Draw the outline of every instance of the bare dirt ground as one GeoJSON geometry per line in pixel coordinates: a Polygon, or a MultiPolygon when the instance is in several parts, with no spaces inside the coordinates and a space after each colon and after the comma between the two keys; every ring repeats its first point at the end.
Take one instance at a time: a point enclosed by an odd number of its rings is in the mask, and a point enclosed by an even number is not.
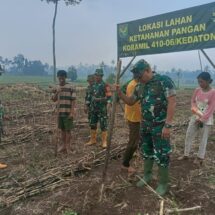
{"type": "Polygon", "coordinates": [[[170,169],[171,179],[171,186],[170,191],[163,199],[158,197],[152,190],[156,188],[157,178],[157,165],[154,166],[154,177],[150,188],[146,187],[142,189],[135,187],[136,182],[143,172],[143,161],[137,151],[131,164],[138,170],[135,175],[129,176],[121,170],[121,160],[127,141],[128,130],[120,106],[117,107],[116,119],[107,176],[104,186],[102,180],[102,174],[104,166],[105,152],[98,144],[90,147],[84,146],[89,136],[89,130],[86,116],[83,111],[84,90],[78,91],[78,104],[76,122],[71,144],[71,151],[68,155],[55,153],[56,145],[59,135],[55,125],[56,117],[53,113],[53,105],[50,100],[50,94],[34,86],[18,85],[1,88],[1,98],[9,114],[10,120],[5,122],[5,129],[6,133],[0,144],[0,162],[8,163],[8,168],[0,171],[0,215],[73,215],[77,214],[84,215],[147,215],[166,214],[211,215],[215,214],[215,131],[214,127],[209,139],[206,158],[203,166],[199,167],[193,163],[198,147],[198,139],[193,145],[193,151],[192,158],[187,161],[177,161],[178,157],[183,154],[185,133],[190,114],[190,98],[193,91],[189,90],[178,91],[177,107],[172,134],[172,146],[173,150],[170,169]],[[197,207],[201,208],[185,212],[172,212],[169,210],[197,207]]]}

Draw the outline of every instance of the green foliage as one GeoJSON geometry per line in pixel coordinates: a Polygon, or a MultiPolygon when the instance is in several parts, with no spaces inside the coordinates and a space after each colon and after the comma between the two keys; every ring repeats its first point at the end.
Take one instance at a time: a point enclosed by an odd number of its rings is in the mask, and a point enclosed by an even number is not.
{"type": "Polygon", "coordinates": [[[114,84],[116,79],[116,75],[113,73],[112,73],[107,77],[106,81],[107,83],[114,84]]]}
{"type": "Polygon", "coordinates": [[[3,66],[2,70],[0,67],[0,71],[1,73],[6,71],[10,73],[10,74],[21,75],[28,75],[43,76],[48,74],[48,72],[50,69],[48,64],[44,64],[40,61],[38,60],[34,60],[32,61],[24,57],[24,55],[20,54],[19,54],[12,59],[13,60],[8,60],[7,58],[3,59],[3,57],[0,57],[0,62],[3,66]],[[7,69],[4,69],[5,68],[7,69]]]}
{"type": "Polygon", "coordinates": [[[77,71],[75,67],[73,66],[72,66],[68,68],[68,73],[67,74],[68,78],[72,81],[76,81],[78,77],[77,75],[77,71]]]}

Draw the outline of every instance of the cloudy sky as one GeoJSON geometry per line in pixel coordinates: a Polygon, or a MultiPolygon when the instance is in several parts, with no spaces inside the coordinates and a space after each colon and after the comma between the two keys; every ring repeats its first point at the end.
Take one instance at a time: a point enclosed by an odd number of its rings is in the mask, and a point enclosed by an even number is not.
{"type": "MultiPolygon", "coordinates": [[[[77,6],[66,6],[62,0],[60,0],[56,24],[56,42],[57,66],[66,66],[79,64],[80,62],[90,64],[99,64],[102,60],[107,64],[111,64],[112,59],[116,60],[117,46],[117,38],[116,25],[120,23],[143,18],[194,6],[212,2],[208,0],[83,0],[81,4],[77,6]]],[[[32,60],[40,60],[52,64],[52,32],[51,28],[54,10],[54,4],[39,0],[0,0],[0,18],[1,22],[0,45],[0,56],[11,58],[20,53],[32,60]]],[[[171,69],[172,67],[186,69],[199,69],[200,65],[198,55],[198,51],[189,51],[185,52],[153,55],[144,56],[152,65],[156,65],[160,70],[171,69]]],[[[215,49],[205,50],[211,58],[215,60],[215,49]]],[[[207,62],[202,55],[203,63],[204,67],[207,62]]],[[[126,64],[130,59],[123,59],[123,64],[126,64]]]]}

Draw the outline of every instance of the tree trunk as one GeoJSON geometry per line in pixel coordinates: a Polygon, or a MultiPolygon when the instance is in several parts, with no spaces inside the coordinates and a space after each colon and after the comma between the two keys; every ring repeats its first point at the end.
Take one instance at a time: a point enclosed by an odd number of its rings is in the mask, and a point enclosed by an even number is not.
{"type": "Polygon", "coordinates": [[[53,70],[54,79],[53,79],[55,83],[56,81],[56,61],[55,46],[55,26],[57,11],[58,4],[58,0],[56,0],[55,5],[55,9],[54,14],[52,27],[53,37],[53,66],[54,72],[53,70]]]}

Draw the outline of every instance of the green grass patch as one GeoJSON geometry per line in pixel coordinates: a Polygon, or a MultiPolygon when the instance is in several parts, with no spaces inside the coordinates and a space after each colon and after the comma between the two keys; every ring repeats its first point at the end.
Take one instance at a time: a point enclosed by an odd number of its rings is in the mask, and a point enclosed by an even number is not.
{"type": "MultiPolygon", "coordinates": [[[[45,87],[45,88],[49,86],[49,85],[53,85],[55,84],[53,80],[53,76],[33,76],[19,75],[21,76],[13,75],[7,75],[3,74],[0,78],[0,85],[5,85],[22,84],[32,84],[37,85],[40,87],[45,87]]],[[[74,82],[71,83],[77,86],[81,86],[85,87],[89,84],[85,81],[87,80],[78,80],[74,82]]],[[[58,81],[58,79],[56,82],[57,85],[58,81]]]]}
{"type": "Polygon", "coordinates": [[[41,86],[47,86],[51,84],[53,84],[53,77],[51,76],[26,76],[22,75],[18,76],[14,75],[5,75],[3,74],[0,78],[0,85],[4,85],[21,84],[35,84],[41,86]]]}

